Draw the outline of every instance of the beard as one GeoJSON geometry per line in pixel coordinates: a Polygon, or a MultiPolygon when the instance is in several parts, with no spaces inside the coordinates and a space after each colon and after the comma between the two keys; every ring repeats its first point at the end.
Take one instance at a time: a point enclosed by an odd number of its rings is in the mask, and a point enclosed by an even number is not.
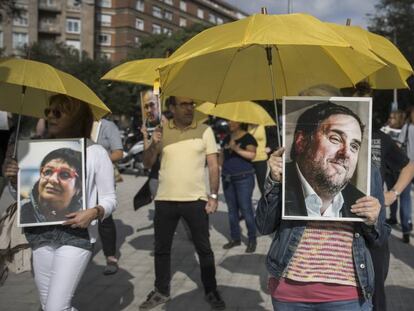
{"type": "Polygon", "coordinates": [[[328,159],[321,159],[318,161],[313,158],[307,158],[307,161],[303,163],[302,167],[301,170],[306,179],[318,195],[325,195],[334,196],[344,189],[349,182],[352,176],[353,175],[349,173],[350,169],[348,160],[340,158],[328,159]],[[343,170],[340,171],[330,172],[328,166],[332,163],[339,165],[343,167],[343,170]]]}

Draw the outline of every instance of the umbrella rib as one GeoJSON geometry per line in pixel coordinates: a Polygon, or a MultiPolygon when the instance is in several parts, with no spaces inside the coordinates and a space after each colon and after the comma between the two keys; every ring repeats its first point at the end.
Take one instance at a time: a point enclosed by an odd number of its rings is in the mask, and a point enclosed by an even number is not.
{"type": "Polygon", "coordinates": [[[219,98],[221,95],[223,89],[224,83],[224,82],[226,79],[228,73],[231,67],[233,62],[234,62],[235,57],[238,52],[238,50],[236,50],[236,51],[233,55],[228,67],[227,68],[225,73],[223,77],[222,83],[221,83],[219,91],[215,100],[215,103],[217,103],[219,98]]]}
{"type": "MultiPolygon", "coordinates": [[[[277,46],[278,45],[273,45],[277,53],[276,53],[278,57],[279,61],[281,67],[282,75],[284,81],[286,96],[288,96],[288,90],[286,77],[284,67],[281,59],[280,52],[277,46]]],[[[275,78],[275,85],[277,80],[275,78]]],[[[276,84],[275,87],[276,89],[276,84]]]]}

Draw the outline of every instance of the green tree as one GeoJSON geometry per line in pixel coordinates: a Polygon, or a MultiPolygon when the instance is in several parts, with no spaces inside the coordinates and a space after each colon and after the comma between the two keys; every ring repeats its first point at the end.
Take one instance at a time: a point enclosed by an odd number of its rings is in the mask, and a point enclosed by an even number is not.
{"type": "Polygon", "coordinates": [[[179,47],[184,43],[200,32],[208,28],[204,25],[200,24],[196,24],[179,30],[174,32],[169,36],[165,34],[153,34],[142,38],[141,43],[138,47],[129,53],[128,59],[130,60],[150,58],[156,58],[165,57],[171,54],[179,47]]]}
{"type": "MultiPolygon", "coordinates": [[[[414,0],[379,0],[375,7],[375,12],[370,18],[368,29],[373,32],[384,36],[393,41],[410,63],[414,66],[414,0]]],[[[383,116],[388,115],[393,96],[391,91],[376,91],[375,94],[374,106],[375,110],[382,112],[383,116]]],[[[398,100],[399,108],[404,109],[408,106],[414,104],[414,95],[413,91],[414,83],[412,76],[408,81],[411,90],[398,90],[398,100]]]]}
{"type": "Polygon", "coordinates": [[[91,88],[104,102],[111,109],[113,114],[131,114],[134,108],[134,104],[131,100],[132,94],[132,87],[124,84],[108,85],[108,81],[99,80],[105,73],[111,69],[112,65],[109,60],[102,58],[91,59],[84,51],[81,55],[78,50],[69,47],[62,43],[57,43],[51,42],[49,43],[35,43],[25,48],[24,53],[26,58],[43,62],[51,65],[58,69],[73,75],[91,88]]]}

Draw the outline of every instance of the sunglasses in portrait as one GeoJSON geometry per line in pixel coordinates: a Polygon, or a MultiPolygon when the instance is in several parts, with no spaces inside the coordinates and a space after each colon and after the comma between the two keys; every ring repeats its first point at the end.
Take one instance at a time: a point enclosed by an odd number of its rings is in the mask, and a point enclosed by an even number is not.
{"type": "Polygon", "coordinates": [[[57,119],[61,118],[62,114],[62,112],[60,110],[56,109],[45,108],[44,110],[44,114],[46,119],[51,112],[53,116],[57,119]]]}
{"type": "Polygon", "coordinates": [[[71,179],[79,177],[79,176],[75,170],[71,169],[58,167],[45,166],[41,168],[40,175],[43,178],[49,178],[55,173],[56,173],[59,180],[62,181],[67,181],[71,179]]]}

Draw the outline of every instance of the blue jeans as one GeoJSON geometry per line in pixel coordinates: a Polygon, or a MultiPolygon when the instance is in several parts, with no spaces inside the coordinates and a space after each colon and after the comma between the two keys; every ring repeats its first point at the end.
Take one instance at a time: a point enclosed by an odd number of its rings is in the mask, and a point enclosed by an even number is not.
{"type": "Polygon", "coordinates": [[[285,302],[280,302],[273,298],[272,297],[272,302],[274,311],[368,311],[372,310],[372,305],[371,301],[361,300],[338,301],[334,302],[315,303],[285,302]]]}
{"type": "Polygon", "coordinates": [[[400,196],[400,219],[403,233],[408,233],[412,231],[412,226],[411,213],[412,209],[411,204],[411,182],[402,192],[400,196]]]}
{"type": "Polygon", "coordinates": [[[245,220],[248,232],[248,237],[250,241],[256,240],[256,229],[252,201],[252,196],[255,183],[253,173],[234,177],[223,177],[223,189],[226,202],[228,209],[228,213],[231,239],[237,241],[241,240],[241,237],[239,221],[239,209],[245,220]]]}

